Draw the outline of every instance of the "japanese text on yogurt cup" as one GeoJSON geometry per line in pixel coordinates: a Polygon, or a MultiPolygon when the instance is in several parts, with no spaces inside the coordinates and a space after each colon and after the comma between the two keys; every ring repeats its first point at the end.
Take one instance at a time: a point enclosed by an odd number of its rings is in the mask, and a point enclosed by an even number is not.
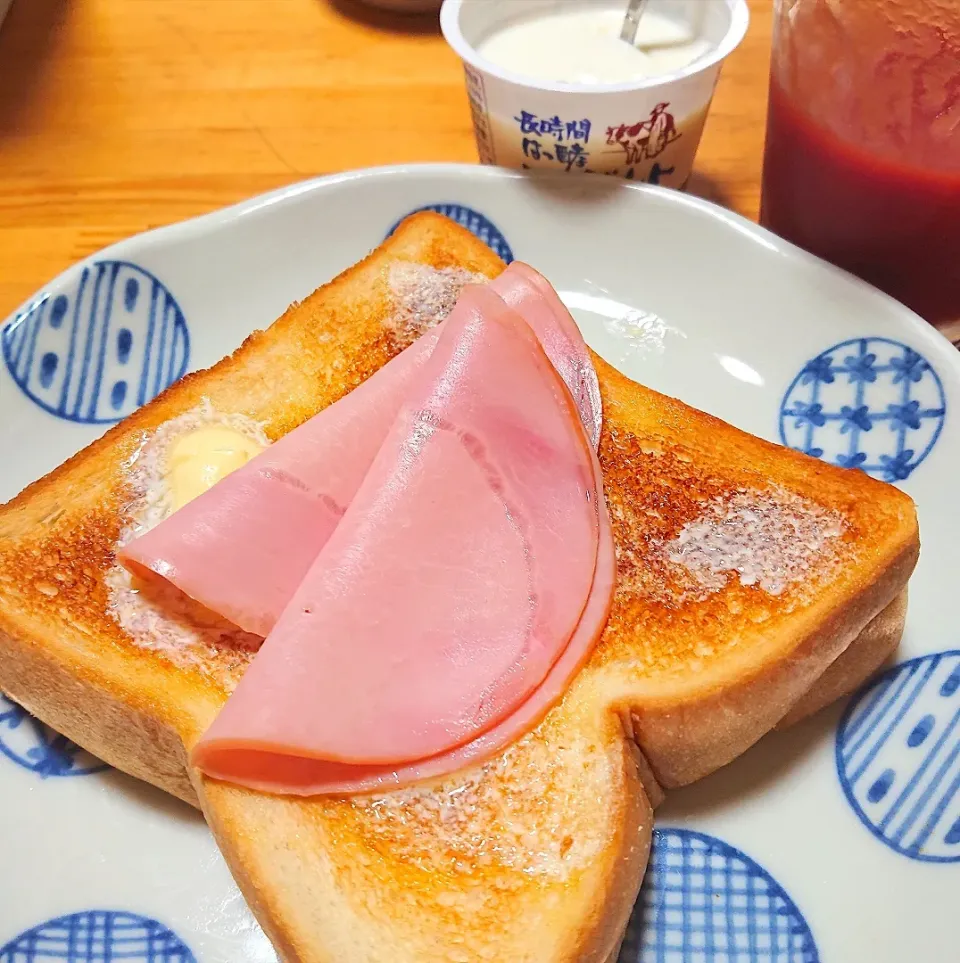
{"type": "Polygon", "coordinates": [[[463,59],[480,161],[520,169],[602,173],[680,187],[689,177],[723,58],[740,42],[747,24],[746,0],[655,0],[642,19],[636,48],[618,39],[623,4],[572,1],[558,8],[554,0],[525,0],[522,5],[484,0],[445,0],[440,19],[446,38],[463,59]]]}

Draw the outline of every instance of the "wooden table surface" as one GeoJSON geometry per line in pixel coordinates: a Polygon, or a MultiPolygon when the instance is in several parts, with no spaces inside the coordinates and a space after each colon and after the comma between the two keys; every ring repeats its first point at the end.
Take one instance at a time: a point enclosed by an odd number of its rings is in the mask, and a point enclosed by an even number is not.
{"type": "MultiPolygon", "coordinates": [[[[194,216],[299,179],[356,167],[415,161],[477,161],[460,63],[440,35],[435,16],[412,19],[378,13],[352,0],[15,0],[0,37],[0,318],[75,260],[131,234],[194,216]]],[[[758,211],[772,0],[750,0],[753,18],[747,38],[725,66],[689,189],[755,218],[758,211]]]]}

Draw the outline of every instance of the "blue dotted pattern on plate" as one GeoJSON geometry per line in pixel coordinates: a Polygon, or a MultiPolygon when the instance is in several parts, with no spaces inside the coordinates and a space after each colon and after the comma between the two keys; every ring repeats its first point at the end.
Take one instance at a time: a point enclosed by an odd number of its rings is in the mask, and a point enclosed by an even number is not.
{"type": "Polygon", "coordinates": [[[438,203],[422,206],[410,211],[396,222],[387,233],[387,238],[392,235],[404,218],[421,211],[434,211],[453,220],[471,232],[488,246],[508,265],[514,260],[514,254],[503,233],[486,216],[467,206],[454,203],[438,203]]]}
{"type": "Polygon", "coordinates": [[[21,766],[42,777],[87,775],[105,770],[107,766],[62,736],[56,733],[30,715],[21,707],[0,694],[0,754],[21,766]]]}
{"type": "Polygon", "coordinates": [[[131,963],[196,963],[195,957],[186,944],[168,928],[154,919],[127,912],[92,910],[56,918],[25,931],[0,948],[0,963],[39,963],[43,961],[62,961],[66,963],[114,963],[121,960],[131,963]]]}
{"type": "Polygon", "coordinates": [[[853,698],[842,717],[836,736],[836,763],[840,781],[850,805],[871,834],[899,853],[922,862],[960,862],[960,651],[951,651],[908,660],[885,672],[853,698]]]}
{"type": "Polygon", "coordinates": [[[649,865],[618,963],[818,963],[819,955],[811,932],[799,909],[776,880],[751,858],[718,838],[690,830],[671,828],[655,830],[649,865]]]}
{"type": "Polygon", "coordinates": [[[942,431],[946,413],[946,400],[941,380],[929,362],[909,346],[887,338],[871,337],[848,340],[833,346],[807,363],[791,384],[781,403],[779,429],[783,444],[843,467],[858,468],[889,482],[905,481],[929,454],[942,431]]]}
{"type": "Polygon", "coordinates": [[[4,359],[8,370],[23,392],[43,409],[63,419],[84,424],[115,423],[157,395],[185,374],[189,361],[190,338],[185,317],[173,296],[157,278],[141,267],[125,261],[104,260],[83,268],[72,285],[37,300],[0,331],[4,359]]]}

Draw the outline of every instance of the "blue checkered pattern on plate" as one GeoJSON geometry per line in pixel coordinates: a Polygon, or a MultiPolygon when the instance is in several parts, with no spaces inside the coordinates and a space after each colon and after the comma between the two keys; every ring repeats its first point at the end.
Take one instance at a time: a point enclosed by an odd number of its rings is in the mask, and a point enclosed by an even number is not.
{"type": "Polygon", "coordinates": [[[44,961],[61,961],[65,963],[188,963],[196,963],[194,955],[183,941],[167,927],[153,919],[127,912],[92,910],[56,918],[25,931],[0,949],[0,963],[40,963],[44,961]]]}
{"type": "Polygon", "coordinates": [[[716,837],[685,829],[668,828],[655,830],[650,861],[641,892],[620,956],[620,963],[818,963],[819,957],[813,936],[802,914],[780,884],[754,860],[716,837]]]}

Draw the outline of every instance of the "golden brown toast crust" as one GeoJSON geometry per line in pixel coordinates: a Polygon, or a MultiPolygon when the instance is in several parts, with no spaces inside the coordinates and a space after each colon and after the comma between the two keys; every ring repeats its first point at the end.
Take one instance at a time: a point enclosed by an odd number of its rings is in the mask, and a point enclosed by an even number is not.
{"type": "MultiPolygon", "coordinates": [[[[649,794],[694,780],[730,760],[767,732],[840,660],[851,641],[901,592],[917,558],[918,540],[913,503],[891,487],[786,451],[631,382],[596,358],[606,412],[600,454],[617,543],[620,574],[610,622],[590,662],[564,699],[534,732],[477,773],[460,775],[440,789],[391,801],[279,799],[194,777],[206,814],[249,901],[286,960],[469,960],[604,961],[616,943],[639,884],[649,843],[649,794]],[[770,487],[770,482],[843,516],[845,555],[824,592],[818,571],[776,596],[734,579],[700,598],[662,548],[715,500],[770,487]],[[411,894],[424,894],[428,910],[416,911],[411,894]]],[[[184,769],[184,752],[209,724],[250,655],[230,649],[197,651],[197,665],[179,664],[133,644],[107,612],[105,583],[128,496],[123,466],[150,431],[208,398],[214,408],[263,421],[271,439],[282,435],[373,373],[418,332],[396,325],[384,268],[393,258],[495,276],[503,266],[480,241],[436,214],[410,218],[380,250],[298,305],[214,368],[185,379],[0,510],[0,687],[45,721],[116,766],[195,803],[184,769]]]]}
{"type": "Polygon", "coordinates": [[[266,796],[198,776],[198,788],[206,816],[241,886],[284,960],[555,960],[602,963],[620,936],[639,888],[649,849],[652,813],[637,776],[630,750],[614,717],[594,712],[595,693],[585,683],[539,727],[476,778],[451,777],[439,793],[403,793],[398,804],[319,798],[304,800],[266,796]],[[290,899],[289,880],[317,889],[305,898],[290,899]],[[314,956],[314,934],[324,932],[324,955],[314,956]]]}
{"type": "Polygon", "coordinates": [[[913,504],[908,497],[860,473],[855,475],[743,433],[713,417],[637,385],[596,357],[604,405],[604,424],[600,455],[618,550],[618,583],[609,623],[589,667],[601,673],[611,663],[611,690],[621,693],[615,700],[663,789],[691,783],[737,757],[780,720],[879,612],[898,595],[916,564],[919,548],[913,504]],[[676,571],[650,545],[666,540],[701,513],[704,504],[742,489],[761,492],[771,480],[815,503],[833,506],[847,522],[843,540],[850,548],[827,593],[817,596],[815,577],[775,597],[731,578],[723,589],[697,601],[684,600],[676,571]],[[875,537],[888,547],[884,564],[866,572],[852,562],[867,555],[875,537]],[[704,679],[703,663],[710,664],[709,680],[704,679]]]}

